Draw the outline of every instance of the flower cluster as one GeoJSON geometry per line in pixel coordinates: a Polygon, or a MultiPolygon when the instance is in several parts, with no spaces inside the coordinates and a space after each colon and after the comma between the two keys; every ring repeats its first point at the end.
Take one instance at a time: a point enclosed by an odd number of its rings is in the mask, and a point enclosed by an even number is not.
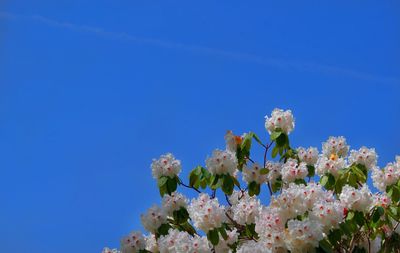
{"type": "Polygon", "coordinates": [[[266,164],[266,168],[270,171],[269,172],[267,175],[267,180],[272,184],[281,176],[282,164],[278,162],[269,162],[266,164]]]}
{"type": "Polygon", "coordinates": [[[367,185],[363,185],[360,189],[357,189],[348,185],[344,186],[341,193],[339,197],[341,202],[347,209],[352,210],[364,212],[369,211],[370,208],[373,201],[372,194],[369,189],[367,185]]]}
{"type": "Polygon", "coordinates": [[[346,160],[344,158],[340,158],[333,156],[331,157],[335,159],[331,159],[325,156],[321,156],[318,160],[316,164],[316,173],[321,176],[326,175],[324,174],[328,173],[332,174],[336,179],[339,175],[339,171],[347,166],[346,160]]]}
{"type": "Polygon", "coordinates": [[[216,246],[215,244],[215,252],[220,253],[231,253],[232,251],[231,247],[238,241],[238,237],[239,233],[238,233],[236,228],[232,229],[234,230],[228,231],[227,232],[227,238],[225,239],[221,236],[220,235],[219,242],[216,246]]]}
{"type": "Polygon", "coordinates": [[[292,131],[293,131],[295,124],[294,118],[292,113],[290,109],[285,111],[277,108],[272,111],[271,117],[266,116],[265,126],[268,131],[270,134],[275,131],[280,130],[284,133],[288,134],[292,131]]]}
{"type": "Polygon", "coordinates": [[[207,239],[208,238],[197,236],[191,237],[188,233],[184,232],[174,229],[170,229],[168,235],[162,237],[158,240],[159,248],[159,253],[180,253],[184,252],[193,253],[211,253],[211,248],[207,239]]]}
{"type": "Polygon", "coordinates": [[[290,158],[282,167],[282,171],[281,172],[283,181],[287,183],[293,182],[297,179],[304,179],[307,175],[308,173],[307,164],[303,162],[302,161],[299,165],[296,159],[294,159],[290,158]]]}
{"type": "Polygon", "coordinates": [[[207,232],[212,229],[221,227],[222,223],[226,221],[225,208],[219,204],[218,199],[216,198],[211,199],[209,195],[202,193],[197,199],[193,199],[190,204],[188,208],[189,214],[192,219],[194,224],[197,228],[207,232]]]}
{"type": "Polygon", "coordinates": [[[200,165],[191,171],[188,184],[180,177],[181,163],[171,154],[162,155],[158,160],[153,160],[151,167],[153,176],[156,180],[162,197],[161,206],[154,205],[141,215],[141,221],[148,234],[144,235],[139,232],[132,232],[121,240],[120,249],[103,248],[102,253],[230,253],[274,253],[329,252],[400,252],[398,241],[400,234],[400,156],[396,157],[396,162],[388,163],[382,170],[378,166],[376,149],[363,147],[349,152],[349,146],[343,136],[331,137],[322,144],[322,153],[313,147],[296,149],[291,147],[288,134],[294,130],[294,119],[290,110],[275,109],[270,117],[266,117],[265,127],[271,135],[270,140],[266,143],[252,132],[239,136],[235,135],[229,130],[225,136],[226,150],[214,150],[211,157],[206,158],[205,166],[200,165]],[[179,191],[183,187],[198,193],[191,201],[179,191]],[[263,150],[263,155],[259,160],[250,149],[258,143],[263,150]],[[269,191],[269,203],[263,203],[265,196],[259,192],[265,189],[269,191]],[[370,174],[373,184],[380,192],[375,192],[368,187],[370,174]],[[267,154],[271,149],[270,160],[267,154]]]}
{"type": "Polygon", "coordinates": [[[140,250],[144,250],[146,247],[146,242],[141,232],[136,231],[132,232],[127,236],[121,239],[121,249],[122,253],[132,253],[137,252],[140,250]]]}
{"type": "Polygon", "coordinates": [[[261,206],[260,201],[255,197],[250,197],[245,191],[244,193],[238,192],[240,194],[235,194],[230,198],[232,204],[231,211],[233,214],[233,219],[238,223],[242,225],[251,224],[255,223],[255,219],[259,214],[261,206]]]}
{"type": "Polygon", "coordinates": [[[167,153],[167,154],[161,156],[158,160],[154,159],[153,160],[152,165],[151,163],[152,174],[155,179],[158,179],[163,176],[173,177],[179,174],[181,170],[181,163],[180,161],[175,159],[173,155],[171,153],[167,153]]]}
{"type": "Polygon", "coordinates": [[[148,209],[147,213],[141,215],[141,221],[144,228],[148,231],[154,233],[156,233],[159,227],[167,222],[167,216],[164,210],[162,210],[159,206],[155,205],[152,206],[152,207],[148,209]]]}
{"type": "Polygon", "coordinates": [[[175,192],[170,195],[164,195],[162,201],[162,205],[163,209],[166,213],[168,216],[172,216],[174,211],[176,211],[182,208],[186,208],[187,206],[188,201],[186,197],[180,193],[176,192],[175,192]]]}
{"type": "Polygon", "coordinates": [[[375,151],[375,149],[369,149],[365,147],[361,147],[358,151],[354,150],[350,151],[349,162],[352,163],[364,165],[367,169],[371,169],[375,168],[377,161],[377,157],[378,157],[375,151]]]}
{"type": "Polygon", "coordinates": [[[338,157],[346,157],[348,153],[349,149],[349,147],[347,144],[346,139],[342,136],[336,137],[332,137],[331,135],[327,141],[323,143],[323,147],[322,152],[325,156],[332,159],[332,160],[338,157]]]}
{"type": "Polygon", "coordinates": [[[267,175],[261,173],[260,171],[261,167],[259,164],[255,163],[243,169],[242,174],[243,172],[243,180],[248,183],[255,182],[258,184],[261,184],[265,182],[267,178],[267,175]]]}
{"type": "Polygon", "coordinates": [[[396,156],[396,163],[388,163],[384,169],[383,170],[376,168],[375,167],[372,171],[372,175],[373,183],[375,187],[382,191],[385,191],[387,186],[390,186],[394,184],[399,181],[400,177],[400,156],[396,156]]]}
{"type": "Polygon", "coordinates": [[[226,150],[225,151],[219,150],[214,150],[213,155],[213,156],[208,158],[206,161],[206,166],[210,173],[214,175],[219,175],[226,174],[235,175],[237,168],[238,163],[235,154],[226,150]]]}
{"type": "Polygon", "coordinates": [[[308,149],[302,148],[304,147],[299,147],[298,149],[297,147],[298,156],[300,160],[300,161],[305,163],[308,165],[315,165],[318,159],[318,149],[314,147],[309,147],[308,149]]]}

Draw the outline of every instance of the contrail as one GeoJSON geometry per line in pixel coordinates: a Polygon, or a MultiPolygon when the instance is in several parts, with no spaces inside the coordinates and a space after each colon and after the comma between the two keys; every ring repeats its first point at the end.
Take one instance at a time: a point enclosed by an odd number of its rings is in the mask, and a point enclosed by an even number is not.
{"type": "Polygon", "coordinates": [[[109,39],[117,40],[130,41],[141,44],[145,44],[165,48],[182,50],[219,56],[253,63],[285,69],[291,69],[299,71],[322,73],[330,75],[340,75],[362,80],[391,84],[400,84],[400,78],[395,78],[378,76],[349,69],[309,62],[293,61],[283,59],[263,57],[257,55],[225,50],[216,48],[199,46],[142,37],[137,37],[124,32],[114,32],[106,31],[101,28],[58,21],[39,15],[22,15],[5,12],[0,12],[0,18],[11,20],[33,20],[49,26],[57,27],[69,30],[92,34],[109,39]]]}

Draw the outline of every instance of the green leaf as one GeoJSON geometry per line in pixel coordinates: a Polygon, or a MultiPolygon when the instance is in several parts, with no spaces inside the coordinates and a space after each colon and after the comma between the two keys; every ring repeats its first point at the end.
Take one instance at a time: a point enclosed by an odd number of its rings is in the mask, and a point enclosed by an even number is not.
{"type": "Polygon", "coordinates": [[[187,210],[183,207],[182,206],[179,210],[175,210],[173,213],[173,217],[175,221],[179,224],[185,223],[189,217],[189,214],[187,210]]]}
{"type": "Polygon", "coordinates": [[[198,175],[195,173],[191,173],[189,177],[189,185],[192,187],[197,184],[197,183],[199,179],[199,175],[198,175]]]}
{"type": "Polygon", "coordinates": [[[217,184],[220,178],[220,175],[215,175],[214,177],[213,175],[213,180],[211,184],[211,186],[213,186],[217,184]]]}
{"type": "Polygon", "coordinates": [[[204,189],[207,187],[207,180],[205,179],[203,179],[200,184],[201,188],[204,189]]]}
{"type": "Polygon", "coordinates": [[[279,147],[278,146],[274,146],[273,150],[272,151],[272,155],[271,153],[272,158],[275,158],[277,155],[279,151],[279,147]]]}
{"type": "Polygon", "coordinates": [[[271,189],[272,187],[272,192],[275,193],[281,189],[282,187],[282,178],[280,177],[272,184],[271,189]]]}
{"type": "Polygon", "coordinates": [[[322,176],[320,181],[321,185],[325,187],[325,188],[329,190],[333,190],[333,189],[335,185],[335,179],[333,175],[329,173],[328,173],[323,176],[322,176]]]}
{"type": "Polygon", "coordinates": [[[234,182],[235,185],[240,188],[240,183],[237,179],[236,177],[232,176],[232,178],[234,182]]]}
{"type": "Polygon", "coordinates": [[[160,235],[166,235],[168,234],[168,230],[172,227],[169,224],[165,223],[166,224],[162,224],[157,230],[157,234],[160,235]]]}
{"type": "Polygon", "coordinates": [[[342,232],[348,236],[351,236],[352,234],[351,226],[350,228],[349,225],[345,222],[343,222],[339,224],[339,226],[342,232]]]}
{"type": "Polygon", "coordinates": [[[380,220],[380,218],[384,213],[384,209],[382,207],[378,206],[374,211],[372,215],[372,220],[375,224],[376,223],[380,220]]]}
{"type": "Polygon", "coordinates": [[[159,192],[161,197],[163,197],[167,192],[167,184],[162,185],[164,186],[159,187],[159,192]]]}
{"type": "Polygon", "coordinates": [[[298,185],[302,184],[305,185],[306,185],[306,181],[303,179],[295,179],[294,183],[298,185]]]}
{"type": "Polygon", "coordinates": [[[217,230],[219,230],[219,232],[225,241],[226,240],[228,239],[228,235],[227,234],[225,228],[221,227],[217,230]]]}
{"type": "Polygon", "coordinates": [[[277,146],[282,147],[288,146],[287,145],[287,141],[288,139],[286,134],[282,133],[275,139],[277,146]]]}
{"type": "Polygon", "coordinates": [[[224,175],[223,179],[222,188],[223,192],[227,194],[227,195],[231,195],[233,192],[234,185],[234,181],[230,175],[224,175]]]}
{"type": "Polygon", "coordinates": [[[167,193],[170,194],[176,191],[177,187],[177,179],[176,177],[174,178],[168,178],[167,183],[167,193]]]}
{"type": "Polygon", "coordinates": [[[213,229],[213,230],[208,231],[207,236],[208,239],[214,246],[218,244],[219,240],[219,234],[217,229],[213,229]]]}
{"type": "Polygon", "coordinates": [[[250,183],[249,182],[248,188],[248,192],[250,196],[259,195],[260,191],[260,185],[258,184],[254,181],[250,183]]]}
{"type": "Polygon", "coordinates": [[[308,173],[308,177],[313,177],[315,174],[315,167],[311,165],[307,165],[308,173]]]}
{"type": "Polygon", "coordinates": [[[269,173],[269,169],[265,168],[261,168],[263,169],[260,169],[260,173],[261,175],[265,175],[269,173]]]}
{"type": "Polygon", "coordinates": [[[180,225],[181,228],[185,231],[192,235],[193,235],[197,232],[196,231],[191,224],[187,221],[181,224],[180,225]]]}
{"type": "Polygon", "coordinates": [[[320,184],[323,186],[327,185],[329,177],[327,175],[323,175],[320,180],[320,184]]]}
{"type": "Polygon", "coordinates": [[[397,185],[393,185],[392,189],[392,193],[391,198],[393,202],[398,202],[400,198],[400,190],[398,186],[397,185]]]}
{"type": "Polygon", "coordinates": [[[364,215],[363,212],[357,211],[355,211],[354,214],[354,219],[355,221],[360,227],[364,225],[365,221],[364,215]]]}
{"type": "Polygon", "coordinates": [[[280,137],[281,134],[284,134],[280,131],[275,131],[271,133],[270,138],[273,142],[274,141],[279,137],[280,137]]]}
{"type": "Polygon", "coordinates": [[[329,253],[333,253],[333,248],[331,244],[325,239],[324,239],[319,242],[319,246],[323,249],[324,252],[329,253]]]}
{"type": "Polygon", "coordinates": [[[245,231],[247,236],[251,238],[258,238],[258,235],[255,230],[255,224],[253,223],[251,224],[246,224],[245,227],[245,231]]]}
{"type": "Polygon", "coordinates": [[[334,229],[333,231],[332,229],[328,235],[329,242],[333,245],[337,245],[341,240],[342,232],[340,229],[334,229]]]}
{"type": "Polygon", "coordinates": [[[163,186],[167,183],[168,177],[164,176],[163,176],[159,178],[158,181],[158,187],[162,187],[163,186]]]}
{"type": "Polygon", "coordinates": [[[357,178],[356,174],[352,173],[348,173],[347,176],[347,183],[351,186],[357,188],[358,188],[357,178]]]}

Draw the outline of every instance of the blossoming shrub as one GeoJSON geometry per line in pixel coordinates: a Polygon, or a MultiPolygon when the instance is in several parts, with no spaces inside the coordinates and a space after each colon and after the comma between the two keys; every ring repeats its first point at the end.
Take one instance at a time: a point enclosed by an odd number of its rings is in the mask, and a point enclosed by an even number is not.
{"type": "Polygon", "coordinates": [[[374,149],[364,147],[349,152],[349,146],[344,137],[331,137],[322,144],[322,153],[314,147],[294,149],[290,144],[289,135],[294,129],[295,123],[291,110],[275,109],[270,117],[266,117],[265,127],[270,135],[270,140],[265,141],[252,132],[237,136],[230,131],[225,135],[226,150],[216,150],[205,160],[205,167],[199,166],[191,170],[187,185],[180,177],[181,163],[171,154],[163,155],[151,164],[152,173],[157,182],[162,199],[161,206],[153,205],[141,218],[142,226],[149,232],[146,236],[139,232],[132,232],[121,240],[121,250],[105,248],[102,253],[148,253],[186,252],[195,253],[214,252],[218,253],[311,252],[400,252],[400,179],[400,157],[382,169],[377,166],[377,155],[374,149]],[[177,191],[179,186],[189,188],[198,193],[198,197],[190,200],[177,191]],[[260,160],[252,156],[251,148],[255,145],[260,145],[264,150],[264,155],[260,160]],[[267,190],[271,196],[269,205],[263,205],[258,197],[262,190],[267,190]],[[379,192],[372,193],[367,183],[368,175],[379,192]],[[216,196],[217,191],[226,196],[220,202],[216,196]]]}

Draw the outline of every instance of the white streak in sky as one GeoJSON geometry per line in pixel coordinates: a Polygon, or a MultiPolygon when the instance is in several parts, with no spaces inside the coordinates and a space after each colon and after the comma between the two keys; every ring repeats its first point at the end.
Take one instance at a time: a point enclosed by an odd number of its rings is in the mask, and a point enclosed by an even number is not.
{"type": "Polygon", "coordinates": [[[400,84],[400,79],[378,76],[349,69],[309,62],[293,61],[283,59],[263,57],[257,55],[231,51],[215,48],[184,44],[180,43],[141,37],[137,37],[124,32],[114,32],[106,31],[101,28],[58,21],[39,15],[19,15],[0,11],[0,19],[15,20],[27,20],[36,21],[50,26],[57,27],[69,30],[92,34],[109,39],[135,42],[135,43],[151,45],[159,47],[189,51],[196,53],[201,53],[219,56],[253,63],[285,69],[292,69],[297,71],[323,73],[330,75],[338,75],[350,77],[357,79],[382,83],[393,84],[400,84]]]}

